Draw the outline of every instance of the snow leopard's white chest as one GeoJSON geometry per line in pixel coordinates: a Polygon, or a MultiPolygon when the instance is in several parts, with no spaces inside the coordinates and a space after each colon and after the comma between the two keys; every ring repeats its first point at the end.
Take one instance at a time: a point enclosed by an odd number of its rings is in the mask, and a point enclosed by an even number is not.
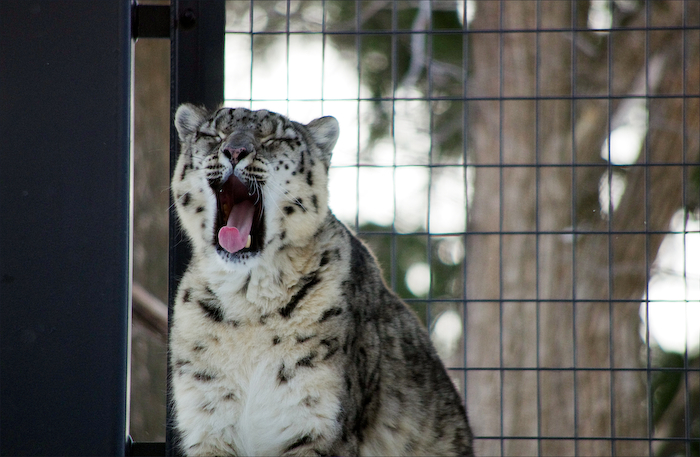
{"type": "Polygon", "coordinates": [[[178,398],[177,417],[180,428],[189,432],[181,437],[183,450],[196,446],[196,451],[221,455],[231,453],[242,455],[279,455],[302,438],[334,433],[340,427],[336,419],[340,411],[339,388],[341,381],[337,373],[328,365],[319,363],[328,347],[327,339],[311,326],[304,325],[304,316],[286,318],[278,313],[259,314],[255,319],[230,313],[212,318],[202,311],[202,304],[192,299],[192,303],[178,303],[174,325],[176,338],[172,343],[174,395],[178,398]]]}

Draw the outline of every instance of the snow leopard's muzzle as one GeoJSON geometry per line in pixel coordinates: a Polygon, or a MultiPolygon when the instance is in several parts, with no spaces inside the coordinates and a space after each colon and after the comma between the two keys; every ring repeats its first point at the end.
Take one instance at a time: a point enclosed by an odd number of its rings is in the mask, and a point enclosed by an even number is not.
{"type": "Polygon", "coordinates": [[[217,198],[217,218],[215,226],[215,230],[217,249],[228,256],[259,252],[263,249],[265,226],[264,227],[262,196],[260,186],[255,180],[248,179],[244,170],[252,161],[260,147],[259,143],[251,133],[238,131],[231,134],[221,146],[220,152],[233,166],[214,190],[217,198]]]}

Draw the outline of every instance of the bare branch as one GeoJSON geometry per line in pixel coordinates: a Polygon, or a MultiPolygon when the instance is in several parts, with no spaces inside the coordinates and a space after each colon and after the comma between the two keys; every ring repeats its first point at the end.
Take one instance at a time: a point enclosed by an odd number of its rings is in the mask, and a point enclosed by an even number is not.
{"type": "Polygon", "coordinates": [[[139,284],[135,282],[132,285],[133,311],[136,318],[155,331],[163,340],[167,341],[168,329],[168,308],[165,304],[139,284]]]}

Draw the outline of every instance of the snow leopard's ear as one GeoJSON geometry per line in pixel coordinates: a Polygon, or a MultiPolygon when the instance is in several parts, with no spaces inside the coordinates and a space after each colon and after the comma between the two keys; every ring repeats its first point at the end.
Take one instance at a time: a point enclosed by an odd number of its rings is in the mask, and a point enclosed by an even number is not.
{"type": "Polygon", "coordinates": [[[186,103],[179,106],[175,115],[175,125],[179,135],[180,140],[184,142],[188,136],[196,132],[205,121],[207,117],[207,112],[202,108],[197,107],[188,103],[186,103]]]}
{"type": "Polygon", "coordinates": [[[339,125],[337,120],[331,116],[326,116],[314,120],[309,123],[306,126],[314,141],[321,150],[326,167],[329,167],[332,151],[338,139],[339,133],[339,125]]]}

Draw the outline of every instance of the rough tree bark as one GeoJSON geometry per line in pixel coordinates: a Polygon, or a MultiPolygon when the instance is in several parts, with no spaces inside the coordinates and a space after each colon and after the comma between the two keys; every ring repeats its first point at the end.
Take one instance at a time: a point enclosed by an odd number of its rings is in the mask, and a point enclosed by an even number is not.
{"type": "MultiPolygon", "coordinates": [[[[468,304],[467,354],[469,367],[542,368],[546,370],[487,370],[470,372],[468,401],[476,434],[521,437],[647,438],[649,434],[646,373],[639,371],[617,371],[613,369],[646,367],[646,352],[640,336],[639,307],[662,236],[643,233],[648,230],[667,230],[672,215],[682,206],[683,183],[681,166],[628,167],[626,192],[608,220],[600,216],[598,204],[599,181],[608,168],[599,153],[608,133],[609,117],[621,102],[602,99],[572,100],[577,95],[645,95],[630,92],[653,56],[665,55],[659,90],[676,95],[683,93],[683,35],[673,30],[649,33],[621,32],[598,38],[591,33],[474,33],[470,38],[473,75],[469,96],[507,98],[473,102],[469,113],[476,171],[474,199],[469,221],[469,235],[467,254],[467,299],[486,301],[468,304]],[[482,167],[498,164],[526,166],[498,168],[482,167]],[[481,234],[502,230],[507,234],[481,234]],[[578,234],[566,235],[572,229],[578,234]]],[[[649,126],[646,146],[636,163],[663,164],[698,161],[698,137],[688,126],[698,126],[698,104],[676,98],[648,100],[649,126]]],[[[550,27],[586,27],[584,2],[479,2],[472,30],[498,29],[527,30],[550,27]]],[[[559,439],[531,441],[515,440],[481,442],[483,455],[575,455],[648,455],[648,442],[641,440],[585,440],[559,439]]],[[[663,17],[663,24],[682,24],[684,2],[663,2],[652,7],[655,19],[663,17]]],[[[697,68],[700,51],[697,40],[688,40],[685,57],[689,68],[697,68]]],[[[632,26],[645,27],[644,8],[630,19],[632,26]]]]}

